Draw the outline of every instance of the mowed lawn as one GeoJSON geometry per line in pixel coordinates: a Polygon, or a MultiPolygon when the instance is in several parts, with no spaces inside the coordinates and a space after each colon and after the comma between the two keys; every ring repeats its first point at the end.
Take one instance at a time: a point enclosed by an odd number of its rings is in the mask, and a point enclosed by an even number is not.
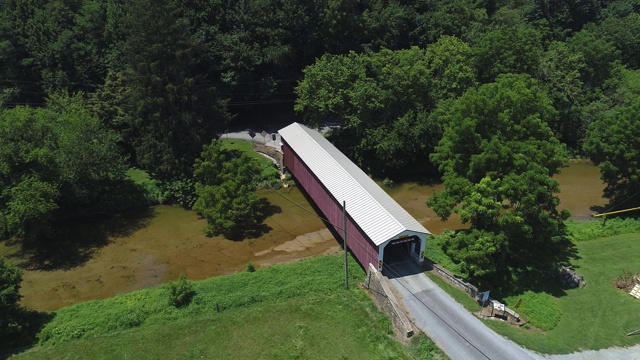
{"type": "Polygon", "coordinates": [[[579,258],[573,262],[578,273],[583,274],[587,284],[583,289],[566,290],[564,295],[554,299],[562,314],[559,324],[552,330],[545,332],[516,329],[495,321],[487,321],[486,324],[530,349],[546,353],[569,353],[583,350],[630,346],[640,343],[640,335],[628,337],[624,335],[640,328],[640,301],[613,286],[611,282],[619,277],[625,270],[640,274],[640,233],[631,233],[581,242],[577,243],[579,258]]]}
{"type": "Polygon", "coordinates": [[[389,331],[389,319],[380,313],[365,293],[356,287],[364,278],[364,272],[350,258],[350,290],[344,290],[343,257],[330,255],[259,269],[254,273],[245,272],[193,282],[196,294],[191,303],[183,308],[176,308],[169,304],[168,286],[164,285],[102,300],[80,303],[57,311],[54,318],[40,333],[41,344],[16,356],[17,359],[295,359],[378,359],[445,358],[428,338],[421,336],[409,346],[399,343],[389,331]]]}
{"type": "Polygon", "coordinates": [[[243,152],[249,156],[256,159],[262,165],[271,165],[272,161],[259,153],[253,151],[254,143],[248,141],[233,139],[226,139],[222,138],[220,140],[226,149],[237,150],[243,152]]]}

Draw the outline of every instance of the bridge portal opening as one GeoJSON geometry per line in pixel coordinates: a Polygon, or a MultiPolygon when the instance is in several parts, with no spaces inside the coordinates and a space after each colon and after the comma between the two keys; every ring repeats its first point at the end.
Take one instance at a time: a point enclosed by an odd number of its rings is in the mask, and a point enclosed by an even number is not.
{"type": "Polygon", "coordinates": [[[383,260],[385,265],[403,262],[409,260],[413,261],[411,255],[418,254],[415,252],[420,251],[420,238],[417,236],[412,236],[401,239],[391,240],[384,248],[383,260]]]}

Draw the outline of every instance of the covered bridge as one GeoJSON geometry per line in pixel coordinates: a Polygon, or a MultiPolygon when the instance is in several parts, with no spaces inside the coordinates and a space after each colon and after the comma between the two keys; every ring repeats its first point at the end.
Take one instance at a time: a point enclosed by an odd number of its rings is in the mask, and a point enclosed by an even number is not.
{"type": "Polygon", "coordinates": [[[346,202],[347,218],[347,246],[366,270],[370,262],[381,271],[385,257],[392,247],[420,262],[424,261],[424,254],[426,238],[430,233],[356,165],[334,146],[320,133],[301,124],[294,123],[278,131],[281,137],[284,167],[289,170],[340,236],[343,237],[343,202],[346,202]]]}

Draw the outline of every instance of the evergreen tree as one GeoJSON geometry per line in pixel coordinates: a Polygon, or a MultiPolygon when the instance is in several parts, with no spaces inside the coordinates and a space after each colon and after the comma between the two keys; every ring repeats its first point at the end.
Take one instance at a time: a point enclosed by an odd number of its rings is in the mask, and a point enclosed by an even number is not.
{"type": "Polygon", "coordinates": [[[208,82],[205,71],[200,66],[198,51],[201,45],[200,38],[193,33],[187,21],[180,17],[179,10],[171,0],[152,1],[145,0],[126,2],[125,41],[123,45],[123,54],[125,63],[124,82],[128,88],[125,107],[128,117],[126,139],[134,147],[137,164],[162,180],[174,180],[191,176],[193,163],[204,145],[214,136],[216,126],[221,127],[228,118],[223,103],[215,95],[214,89],[208,82]]]}

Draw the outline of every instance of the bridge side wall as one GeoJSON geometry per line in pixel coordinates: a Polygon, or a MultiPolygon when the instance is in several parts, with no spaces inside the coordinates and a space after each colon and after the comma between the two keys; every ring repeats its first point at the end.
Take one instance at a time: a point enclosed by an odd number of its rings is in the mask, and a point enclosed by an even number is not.
{"type": "MultiPolygon", "coordinates": [[[[284,167],[288,169],[302,187],[320,210],[326,219],[331,223],[326,226],[332,226],[335,231],[343,242],[343,215],[342,204],[336,199],[333,196],[299,157],[295,151],[289,145],[283,137],[282,140],[282,147],[284,167]]],[[[366,271],[369,272],[369,263],[377,265],[378,261],[378,248],[364,233],[351,217],[347,216],[347,245],[349,249],[355,256],[366,271]]],[[[347,213],[348,215],[349,204],[347,204],[347,213]]]]}

